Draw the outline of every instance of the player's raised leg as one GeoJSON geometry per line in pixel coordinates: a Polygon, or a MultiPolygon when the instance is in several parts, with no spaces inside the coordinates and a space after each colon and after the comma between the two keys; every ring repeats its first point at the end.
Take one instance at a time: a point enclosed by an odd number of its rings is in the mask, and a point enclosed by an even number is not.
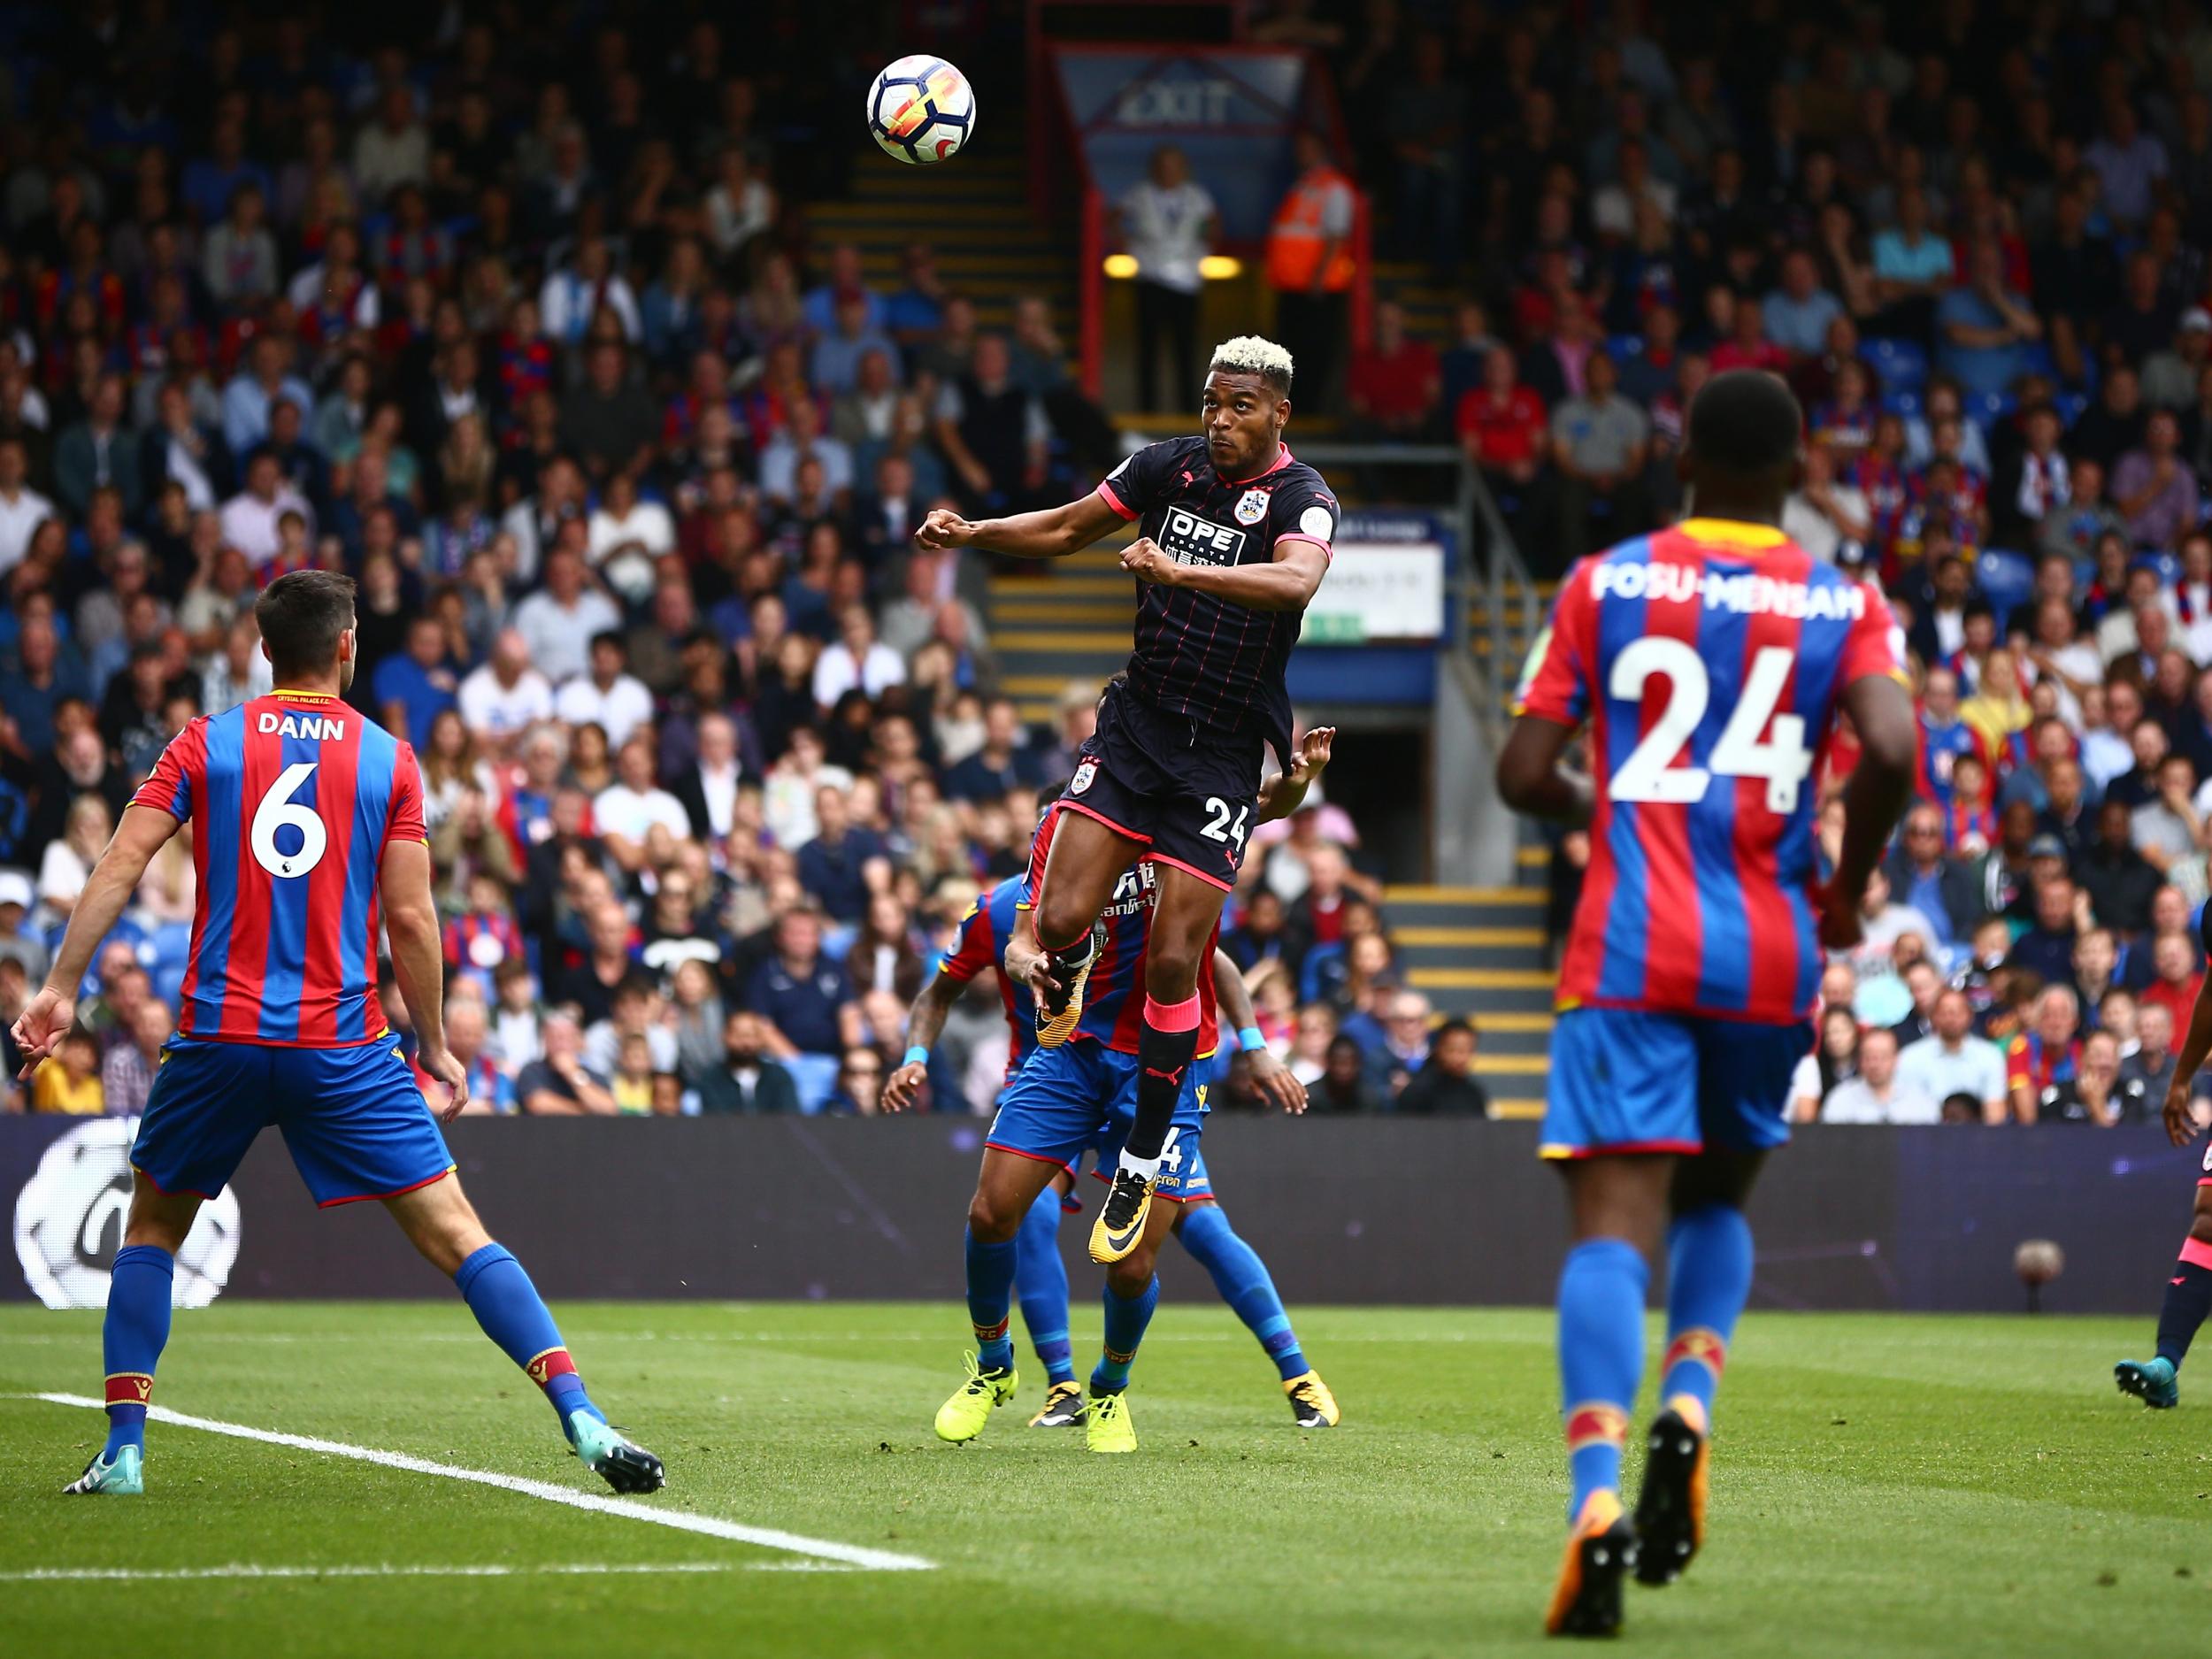
{"type": "MultiPolygon", "coordinates": [[[[969,1316],[977,1347],[967,1357],[969,1378],[938,1410],[933,1426],[940,1438],[955,1444],[976,1438],[988,1423],[992,1410],[1013,1399],[1019,1384],[1010,1327],[1022,1223],[1059,1166],[1051,1157],[995,1145],[987,1145],[977,1187],[968,1211],[964,1258],[969,1316]]],[[[1005,1125],[1007,1110],[1018,1104],[1018,1079],[993,1135],[1005,1125]]]]}
{"type": "Polygon", "coordinates": [[[589,1395],[552,1316],[521,1264],[507,1249],[492,1240],[464,1193],[457,1175],[451,1174],[385,1201],[387,1208],[419,1252],[451,1278],[486,1334],[541,1389],[577,1457],[619,1493],[657,1491],[665,1482],[661,1460],[613,1430],[589,1395]]]}
{"type": "Polygon", "coordinates": [[[136,1174],[123,1246],[114,1258],[103,1331],[106,1408],[110,1426],[105,1444],[66,1492],[78,1494],[137,1495],[142,1491],[144,1430],[156,1370],[170,1333],[174,1260],[202,1202],[196,1194],[161,1194],[142,1172],[136,1174]]]}
{"type": "Polygon", "coordinates": [[[1070,1337],[1068,1279],[1058,1245],[1064,1186],[1073,1178],[1063,1174],[1053,1177],[1029,1208],[1018,1233],[1015,1286],[1022,1316],[1036,1356],[1047,1371],[1048,1391],[1043,1408],[1031,1421],[1031,1426],[1059,1427],[1074,1425],[1081,1420],[1081,1390],[1074,1379],[1070,1337]]]}
{"type": "Polygon", "coordinates": [[[1304,1428],[1335,1427],[1340,1417],[1333,1395],[1308,1362],[1265,1264],[1256,1250],[1236,1233],[1217,1202],[1193,1202],[1183,1204],[1174,1224],[1177,1239],[1212,1279],[1222,1299],[1247,1325],[1278,1369],[1295,1421],[1304,1428]]]}
{"type": "Polygon", "coordinates": [[[1157,894],[1147,945],[1146,994],[1139,1045],[1134,1115],[1091,1239],[1090,1254],[1101,1263],[1124,1259],[1145,1234],[1147,1215],[1158,1184],[1161,1154],[1195,1057],[1200,1021],[1199,972],[1211,970],[1210,940],[1217,925],[1227,887],[1171,864],[1157,868],[1157,894]]]}
{"type": "Polygon", "coordinates": [[[2199,1328],[2212,1311],[2212,1176],[2198,1187],[2191,1225],[2168,1280],[2157,1324],[2155,1356],[2147,1361],[2124,1360],[2114,1367],[2119,1390],[2139,1398],[2150,1409],[2169,1409],[2178,1403],[2177,1373],[2199,1328]]]}
{"type": "Polygon", "coordinates": [[[1036,900],[1034,924],[1038,946],[1046,952],[1051,981],[1037,992],[1037,1039],[1041,1047],[1052,1048],[1065,1044],[1082,1016],[1086,984],[1100,945],[1095,925],[1123,873],[1144,851],[1145,841],[1110,824],[1089,808],[1063,811],[1054,831],[1036,900]]]}

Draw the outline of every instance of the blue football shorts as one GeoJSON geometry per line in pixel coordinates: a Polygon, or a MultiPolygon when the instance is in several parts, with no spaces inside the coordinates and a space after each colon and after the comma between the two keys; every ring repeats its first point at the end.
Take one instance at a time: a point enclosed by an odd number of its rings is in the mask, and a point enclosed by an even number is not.
{"type": "Polygon", "coordinates": [[[339,1048],[296,1048],[175,1037],[166,1045],[130,1158],[160,1192],[211,1198],[221,1192],[262,1129],[276,1126],[318,1206],[392,1197],[429,1184],[455,1168],[437,1123],[400,1050],[387,1036],[371,1043],[339,1048]]]}
{"type": "Polygon", "coordinates": [[[1792,1073],[1813,1047],[1814,1027],[1805,1020],[1777,1025],[1586,1006],[1559,1014],[1551,1041],[1549,1084],[1540,1152],[1546,1158],[1571,1158],[1606,1153],[1697,1153],[1709,1147],[1737,1151],[1765,1150],[1787,1142],[1786,1103],[1792,1073]]]}
{"type": "MultiPolygon", "coordinates": [[[[1095,1174],[1109,1179],[1135,1116],[1138,1059],[1092,1040],[1079,1040],[1054,1048],[1041,1048],[1032,1055],[1002,1094],[986,1146],[1064,1167],[1074,1173],[1085,1151],[1096,1152],[1095,1174]]],[[[1213,1194],[1200,1148],[1210,1062],[1201,1057],[1189,1065],[1164,1151],[1156,1191],[1161,1197],[1182,1202],[1210,1200],[1213,1194]]]]}

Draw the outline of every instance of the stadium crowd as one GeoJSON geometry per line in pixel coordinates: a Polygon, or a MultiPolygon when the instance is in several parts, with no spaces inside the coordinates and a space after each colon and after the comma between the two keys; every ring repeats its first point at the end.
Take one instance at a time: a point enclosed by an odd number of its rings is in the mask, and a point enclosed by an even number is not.
{"type": "MultiPolygon", "coordinates": [[[[913,552],[907,531],[934,502],[987,511],[1072,494],[1111,460],[1106,424],[1070,380],[1048,306],[1028,300],[995,332],[918,241],[893,290],[870,285],[856,250],[809,244],[802,204],[831,192],[858,135],[797,7],[778,4],[743,32],[687,5],[543,24],[509,4],[311,21],[112,4],[17,16],[0,66],[0,1017],[13,1018],[132,786],[186,720],[268,688],[250,615],[258,584],[303,563],[343,567],[361,582],[358,704],[411,740],[423,759],[453,980],[452,1033],[486,1109],[521,1112],[874,1110],[910,996],[978,888],[1019,866],[1036,807],[1087,729],[1094,687],[1071,687],[1052,727],[1031,731],[996,687],[978,562],[913,552]]],[[[1450,339],[1425,339],[1386,292],[1371,345],[1301,394],[1360,432],[1457,434],[1540,570],[1680,511],[1671,466],[1687,399],[1713,370],[1754,365],[1786,375],[1809,410],[1809,466],[1787,528],[1888,590],[1911,641],[1925,734],[1923,795],[1870,908],[1870,945],[1830,967],[1830,1018],[1797,1090],[1800,1117],[2111,1121],[2152,1111],[2203,964],[2193,920],[2212,886],[2212,25],[2192,5],[1655,10],[1590,28],[1561,11],[1287,0],[1253,10],[1252,35],[1325,52],[1348,112],[1350,154],[1304,136],[1283,220],[1325,237],[1347,174],[1377,197],[1382,243],[1463,296],[1450,339]]],[[[1445,1023],[1400,978],[1348,817],[1327,805],[1280,826],[1253,858],[1224,945],[1252,972],[1263,1025],[1326,1110],[1482,1110],[1472,1028],[1445,1023]]],[[[87,985],[82,1035],[11,1107],[129,1112],[142,1100],[183,970],[193,874],[182,849],[162,860],[87,985]]],[[[995,999],[965,1002],[932,1065],[934,1109],[987,1110],[1004,1048],[995,999]]],[[[1297,327],[1326,341],[1343,265],[1298,260],[1297,327]]]]}
{"type": "MultiPolygon", "coordinates": [[[[1369,6],[1355,20],[1293,2],[1264,28],[1339,54],[1363,172],[1389,203],[1396,250],[1465,291],[1452,342],[1420,341],[1387,300],[1347,379],[1351,417],[1379,432],[1455,433],[1540,572],[1683,511],[1673,469],[1687,402],[1711,373],[1748,365],[1784,375],[1807,409],[1807,471],[1784,526],[1802,545],[1886,589],[1909,641],[1924,733],[1919,799],[1867,904],[1868,943],[1829,964],[1820,1043],[1793,1090],[1799,1120],[2109,1123],[2157,1117],[2205,964],[2198,933],[2212,838],[2212,22],[2198,6],[1858,7],[1832,17],[1773,8],[1694,19],[1672,7],[1583,34],[1556,13],[1455,12],[1448,27],[1415,6],[1369,6]]],[[[1558,839],[1554,926],[1569,912],[1586,841],[1558,839]]],[[[1824,863],[1840,837],[1835,788],[1854,758],[1846,732],[1824,780],[1824,863]]]]}
{"type": "MultiPolygon", "coordinates": [[[[979,511],[1078,492],[1098,474],[1100,417],[1071,387],[1044,305],[1018,301],[1008,333],[987,330],[918,242],[895,292],[871,287],[854,248],[811,249],[792,198],[829,188],[812,51],[797,35],[740,41],[702,14],[533,33],[510,8],[350,19],[334,40],[299,16],[186,30],[157,6],[19,17],[0,49],[0,1025],[19,1012],[132,789],[186,722],[271,689],[250,609],[262,583],[301,565],[344,569],[359,580],[359,657],[349,700],[415,745],[446,926],[451,1047],[471,1066],[472,1110],[534,1114],[873,1110],[934,952],[983,887],[1022,869],[1041,792],[1069,774],[1099,687],[1071,687],[1055,726],[1032,731],[997,688],[975,557],[917,554],[909,531],[940,500],[979,511]]],[[[1333,808],[1277,827],[1237,939],[1269,1033],[1334,1110],[1480,1110],[1471,1028],[1430,1035],[1427,1005],[1398,994],[1367,881],[1341,853],[1350,821],[1333,808]]],[[[24,1089],[2,1052],[8,1109],[133,1114],[143,1107],[188,966],[194,872],[184,837],[163,854],[83,987],[79,1032],[24,1089]]],[[[989,1110],[1006,1058],[1004,1018],[987,984],[960,1007],[932,1064],[930,1109],[989,1110]]],[[[407,1015],[388,972],[382,995],[403,1043],[407,1015]]],[[[1215,1099],[1246,1101],[1240,1072],[1215,1099]]]]}

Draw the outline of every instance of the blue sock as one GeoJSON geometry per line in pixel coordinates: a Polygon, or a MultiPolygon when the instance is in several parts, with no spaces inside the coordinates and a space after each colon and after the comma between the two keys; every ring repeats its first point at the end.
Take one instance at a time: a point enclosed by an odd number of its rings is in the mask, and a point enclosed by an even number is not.
{"type": "Polygon", "coordinates": [[[1592,1492],[1618,1489],[1627,1416],[1640,1385],[1644,1344],[1644,1298],[1648,1281],[1648,1266],[1634,1246],[1617,1238],[1597,1238],[1576,1245],[1566,1256],[1558,1288],[1558,1352],[1572,1487],[1568,1519],[1574,1522],[1592,1492]]]}
{"type": "Polygon", "coordinates": [[[1669,1231],[1668,1342],[1660,1391],[1662,1403],[1684,1394],[1699,1401],[1709,1426],[1715,1394],[1725,1361],[1727,1345],[1750,1292],[1754,1261],[1753,1236],[1742,1210],[1732,1205],[1714,1202],[1677,1217],[1669,1231]]]}
{"type": "Polygon", "coordinates": [[[983,1371],[1011,1368],[1015,1356],[1010,1334],[1010,1310],[1018,1256],[1018,1237],[1000,1242],[979,1241],[971,1231],[966,1236],[965,1253],[967,1302],[977,1347],[977,1363],[983,1371]]]}
{"type": "Polygon", "coordinates": [[[1068,1325],[1068,1279],[1057,1243],[1062,1205],[1059,1192],[1048,1186],[1033,1202],[1017,1236],[1016,1291],[1031,1341],[1052,1384],[1072,1382],[1073,1374],[1068,1325]]]}
{"type": "Polygon", "coordinates": [[[491,1242],[471,1255],[455,1273],[455,1283],[486,1334],[541,1387],[566,1433],[570,1414],[581,1409],[603,1423],[605,1416],[590,1400],[553,1318],[519,1262],[502,1246],[491,1242]]]}
{"type": "Polygon", "coordinates": [[[1131,1364],[1159,1300],[1160,1282],[1156,1273],[1138,1297],[1125,1300],[1116,1294],[1110,1280],[1103,1289],[1104,1332],[1102,1356],[1090,1379],[1090,1391],[1094,1394],[1118,1393],[1126,1387],[1131,1364]]]}
{"type": "Polygon", "coordinates": [[[1251,1330],[1286,1381],[1303,1374],[1310,1369],[1265,1265],[1256,1251],[1234,1232],[1217,1203],[1187,1204],[1177,1235],[1188,1253],[1210,1274],[1223,1300],[1251,1330]]]}
{"type": "Polygon", "coordinates": [[[155,1371],[170,1333],[174,1259],[171,1253],[154,1245],[134,1245],[119,1249],[113,1260],[103,1333],[106,1408],[110,1426],[103,1457],[111,1462],[126,1445],[143,1450],[144,1426],[155,1371]]]}

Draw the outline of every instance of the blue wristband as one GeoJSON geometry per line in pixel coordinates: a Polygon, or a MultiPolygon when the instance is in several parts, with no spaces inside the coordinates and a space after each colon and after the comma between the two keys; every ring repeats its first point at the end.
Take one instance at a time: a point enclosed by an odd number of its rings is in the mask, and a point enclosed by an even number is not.
{"type": "Polygon", "coordinates": [[[1237,1034],[1240,1048],[1248,1051],[1255,1051],[1266,1048],[1264,1036],[1256,1026],[1247,1026],[1240,1029],[1237,1034]]]}
{"type": "Polygon", "coordinates": [[[902,1064],[926,1064],[930,1057],[930,1050],[926,1046],[915,1045],[909,1048],[904,1056],[902,1064]]]}

